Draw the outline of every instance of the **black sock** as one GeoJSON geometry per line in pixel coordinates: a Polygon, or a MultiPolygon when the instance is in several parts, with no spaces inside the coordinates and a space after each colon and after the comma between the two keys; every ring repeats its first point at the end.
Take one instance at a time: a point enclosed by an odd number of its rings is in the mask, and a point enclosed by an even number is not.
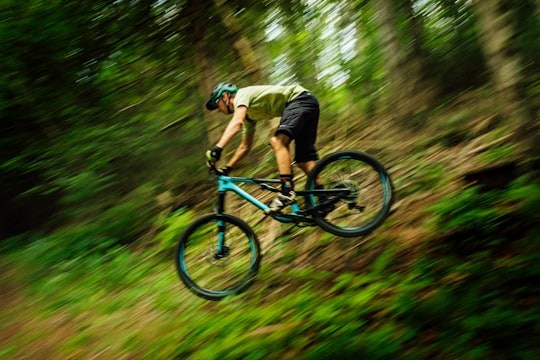
{"type": "Polygon", "coordinates": [[[293,180],[293,176],[288,174],[284,175],[280,173],[281,187],[281,193],[284,195],[289,196],[291,191],[293,191],[294,187],[293,180]]]}

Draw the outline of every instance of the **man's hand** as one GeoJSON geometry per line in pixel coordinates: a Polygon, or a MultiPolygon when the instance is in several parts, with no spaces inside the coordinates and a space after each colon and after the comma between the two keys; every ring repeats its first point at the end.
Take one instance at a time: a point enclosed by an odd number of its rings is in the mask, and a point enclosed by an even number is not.
{"type": "Polygon", "coordinates": [[[209,168],[213,165],[221,158],[222,148],[218,147],[219,146],[214,146],[214,147],[206,152],[206,163],[209,168]]]}

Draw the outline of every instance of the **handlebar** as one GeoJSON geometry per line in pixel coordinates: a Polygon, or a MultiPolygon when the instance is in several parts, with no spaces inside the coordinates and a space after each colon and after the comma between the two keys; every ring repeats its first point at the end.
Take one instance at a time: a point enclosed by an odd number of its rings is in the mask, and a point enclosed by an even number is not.
{"type": "Polygon", "coordinates": [[[219,176],[227,176],[222,170],[216,167],[214,163],[209,163],[211,164],[207,164],[209,169],[209,173],[212,173],[219,176]]]}

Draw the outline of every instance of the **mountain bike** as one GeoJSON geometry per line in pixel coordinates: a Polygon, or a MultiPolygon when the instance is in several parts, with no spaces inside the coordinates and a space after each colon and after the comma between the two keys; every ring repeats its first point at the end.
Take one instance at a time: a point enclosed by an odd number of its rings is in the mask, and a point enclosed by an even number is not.
{"type": "MultiPolygon", "coordinates": [[[[214,212],[202,216],[193,221],[182,234],[176,247],[174,260],[179,277],[186,287],[199,297],[210,300],[219,300],[229,295],[241,293],[251,285],[259,269],[261,261],[260,245],[254,230],[243,220],[229,213],[225,213],[225,196],[227,192],[235,193],[264,212],[268,211],[268,206],[252,194],[242,188],[237,184],[251,184],[272,192],[280,192],[276,186],[280,183],[280,179],[270,179],[227,176],[212,167],[211,172],[217,175],[217,207],[214,212]]],[[[304,191],[296,191],[297,198],[304,201],[302,205],[299,200],[278,213],[266,214],[278,221],[300,226],[318,226],[328,232],[341,237],[357,237],[367,235],[381,225],[387,217],[394,199],[394,193],[391,179],[387,171],[379,161],[366,153],[354,150],[342,150],[330,154],[320,159],[307,177],[304,191]],[[316,190],[315,185],[317,179],[322,179],[325,188],[316,190]]]]}

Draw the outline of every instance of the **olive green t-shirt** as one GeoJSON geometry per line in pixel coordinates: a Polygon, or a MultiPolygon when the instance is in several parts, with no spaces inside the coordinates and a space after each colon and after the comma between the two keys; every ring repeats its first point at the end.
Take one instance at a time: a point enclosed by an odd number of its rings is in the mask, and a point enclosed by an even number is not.
{"type": "Polygon", "coordinates": [[[243,133],[252,133],[255,129],[255,122],[261,120],[265,120],[281,116],[287,104],[293,100],[302,93],[308,90],[298,85],[285,86],[273,85],[263,85],[259,86],[251,86],[239,89],[235,96],[234,103],[235,109],[240,106],[247,106],[247,120],[244,122],[243,133]]]}

